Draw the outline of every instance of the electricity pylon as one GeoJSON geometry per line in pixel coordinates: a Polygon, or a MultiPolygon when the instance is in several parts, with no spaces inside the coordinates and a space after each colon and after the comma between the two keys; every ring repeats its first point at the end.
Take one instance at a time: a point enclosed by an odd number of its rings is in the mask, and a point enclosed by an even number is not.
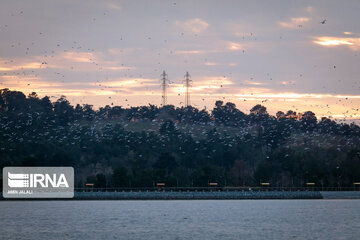
{"type": "Polygon", "coordinates": [[[162,106],[165,106],[167,103],[167,94],[166,89],[168,85],[169,81],[167,78],[168,75],[167,75],[165,71],[163,71],[163,73],[159,76],[163,77],[161,78],[162,94],[162,106]]]}
{"type": "Polygon", "coordinates": [[[185,75],[185,77],[184,75],[185,79],[183,82],[184,83],[186,88],[185,101],[185,105],[186,107],[190,106],[190,94],[189,89],[191,86],[192,80],[190,80],[190,76],[191,77],[189,73],[187,71],[185,75]]]}

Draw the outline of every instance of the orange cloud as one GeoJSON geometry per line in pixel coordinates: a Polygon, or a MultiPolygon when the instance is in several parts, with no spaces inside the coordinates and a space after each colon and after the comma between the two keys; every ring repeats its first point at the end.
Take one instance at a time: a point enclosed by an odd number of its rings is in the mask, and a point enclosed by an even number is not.
{"type": "Polygon", "coordinates": [[[244,83],[250,85],[256,85],[257,86],[264,85],[264,83],[257,82],[246,80],[245,79],[244,83]]]}
{"type": "Polygon", "coordinates": [[[26,63],[19,65],[1,66],[0,67],[0,71],[12,71],[28,69],[37,69],[42,67],[42,63],[36,62],[28,62],[30,63],[26,63]]]}
{"type": "Polygon", "coordinates": [[[97,60],[97,55],[96,57],[95,53],[89,52],[65,52],[62,57],[66,59],[74,62],[89,63],[93,62],[97,60]]]}
{"type": "Polygon", "coordinates": [[[118,61],[112,61],[106,60],[106,58],[102,52],[78,52],[74,51],[72,52],[67,52],[56,55],[49,57],[39,56],[35,56],[24,58],[17,58],[10,62],[0,58],[0,62],[6,62],[0,65],[0,72],[13,71],[23,70],[28,69],[44,69],[48,68],[59,69],[70,69],[70,68],[74,71],[89,71],[108,70],[112,71],[127,70],[135,68],[121,65],[118,61]]]}
{"type": "Polygon", "coordinates": [[[284,28],[288,28],[293,29],[297,28],[310,21],[310,18],[304,17],[300,17],[298,18],[291,18],[290,21],[286,22],[279,22],[279,25],[284,28]]]}
{"type": "Polygon", "coordinates": [[[117,11],[122,10],[122,7],[114,3],[108,2],[110,3],[106,3],[107,8],[114,10],[119,10],[117,11]]]}
{"type": "Polygon", "coordinates": [[[111,81],[102,83],[92,83],[92,85],[97,85],[102,84],[100,85],[104,87],[115,88],[124,88],[124,87],[129,89],[139,87],[144,87],[156,85],[160,86],[160,81],[159,79],[155,79],[135,78],[126,78],[124,79],[120,79],[115,81],[111,81]]]}
{"type": "Polygon", "coordinates": [[[198,34],[203,32],[208,28],[209,24],[205,21],[199,18],[194,18],[196,19],[192,19],[185,21],[176,21],[175,24],[178,27],[185,31],[186,31],[198,34]]]}
{"type": "Polygon", "coordinates": [[[333,37],[329,37],[326,36],[322,37],[316,37],[313,43],[326,47],[331,47],[346,46],[352,49],[352,50],[356,50],[360,49],[360,38],[349,38],[333,37]]]}
{"type": "Polygon", "coordinates": [[[244,48],[241,44],[234,42],[230,42],[228,48],[230,50],[236,51],[240,50],[244,50],[244,48]]]}
{"type": "Polygon", "coordinates": [[[296,81],[281,81],[281,84],[284,85],[290,85],[295,84],[296,81]]]}
{"type": "MultiPolygon", "coordinates": [[[[230,79],[219,76],[211,76],[209,77],[206,76],[202,77],[197,77],[196,81],[194,81],[191,88],[191,92],[194,92],[194,94],[212,94],[216,93],[221,89],[225,89],[230,85],[235,84],[230,79]]],[[[175,95],[179,93],[185,93],[185,88],[183,84],[171,84],[170,91],[172,93],[175,95]]]]}
{"type": "Polygon", "coordinates": [[[196,50],[178,50],[180,51],[175,51],[175,54],[200,54],[204,53],[204,51],[196,50]]]}
{"type": "Polygon", "coordinates": [[[270,98],[291,99],[300,99],[304,98],[313,99],[323,99],[327,98],[344,99],[348,98],[349,99],[360,99],[360,95],[339,95],[325,94],[305,93],[295,93],[291,92],[275,93],[271,92],[269,88],[267,93],[263,91],[266,89],[262,89],[260,92],[259,89],[253,89],[255,93],[247,94],[237,94],[238,97],[251,97],[264,99],[266,98],[270,98]]]}

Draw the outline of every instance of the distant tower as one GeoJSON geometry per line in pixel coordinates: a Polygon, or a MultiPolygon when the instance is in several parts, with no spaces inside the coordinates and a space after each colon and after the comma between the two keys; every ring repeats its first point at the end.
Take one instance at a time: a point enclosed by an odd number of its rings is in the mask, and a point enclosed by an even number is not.
{"type": "Polygon", "coordinates": [[[165,71],[163,71],[163,73],[159,76],[163,77],[161,78],[162,94],[162,106],[165,106],[167,103],[167,98],[166,89],[168,85],[169,79],[168,81],[167,76],[168,76],[165,71]]]}
{"type": "Polygon", "coordinates": [[[184,77],[185,77],[184,83],[186,88],[185,103],[185,107],[190,106],[190,94],[189,89],[191,86],[192,79],[191,81],[190,78],[191,77],[189,73],[187,71],[184,77]]]}

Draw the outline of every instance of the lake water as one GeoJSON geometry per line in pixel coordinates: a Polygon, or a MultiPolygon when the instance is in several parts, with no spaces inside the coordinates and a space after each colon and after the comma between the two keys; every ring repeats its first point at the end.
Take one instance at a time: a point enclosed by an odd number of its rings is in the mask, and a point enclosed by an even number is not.
{"type": "Polygon", "coordinates": [[[192,200],[183,201],[0,201],[0,239],[126,239],[268,239],[327,239],[360,239],[360,200],[192,200]]]}

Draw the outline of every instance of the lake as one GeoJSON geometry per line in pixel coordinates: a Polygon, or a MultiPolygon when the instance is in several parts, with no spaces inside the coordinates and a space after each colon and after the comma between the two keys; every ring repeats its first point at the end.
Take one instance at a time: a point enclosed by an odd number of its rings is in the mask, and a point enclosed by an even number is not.
{"type": "Polygon", "coordinates": [[[352,239],[359,239],[360,233],[360,200],[180,200],[176,201],[0,201],[0,239],[133,239],[274,239],[352,239]]]}

